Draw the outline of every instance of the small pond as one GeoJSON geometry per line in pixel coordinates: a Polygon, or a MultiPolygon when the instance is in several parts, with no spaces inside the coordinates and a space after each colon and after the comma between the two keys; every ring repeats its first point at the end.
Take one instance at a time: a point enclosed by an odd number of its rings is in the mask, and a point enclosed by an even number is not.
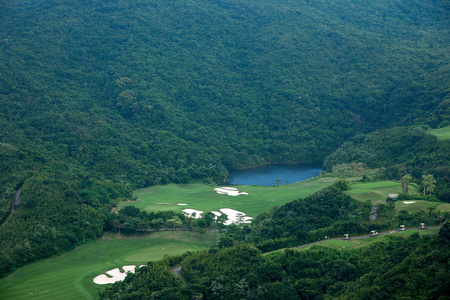
{"type": "Polygon", "coordinates": [[[305,180],[319,175],[322,170],[321,165],[302,164],[298,165],[270,165],[251,169],[230,171],[229,174],[229,184],[252,185],[271,186],[277,184],[276,180],[280,178],[280,185],[283,185],[289,182],[289,184],[305,180]]]}

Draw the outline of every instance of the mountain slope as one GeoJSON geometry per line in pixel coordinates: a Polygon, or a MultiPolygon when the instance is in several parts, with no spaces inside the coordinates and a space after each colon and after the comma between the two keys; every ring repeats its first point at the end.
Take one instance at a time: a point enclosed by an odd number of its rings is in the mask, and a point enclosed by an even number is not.
{"type": "Polygon", "coordinates": [[[50,159],[71,160],[115,178],[124,177],[135,184],[144,177],[139,186],[171,181],[183,181],[209,177],[202,173],[212,165],[211,180],[223,180],[227,174],[223,167],[232,168],[275,162],[318,162],[346,139],[361,130],[367,131],[390,124],[407,123],[436,108],[448,95],[448,24],[448,12],[435,1],[415,1],[411,6],[404,1],[382,1],[369,5],[344,1],[316,4],[299,1],[179,1],[170,4],[164,1],[94,1],[74,2],[54,1],[21,1],[5,4],[1,19],[1,65],[2,123],[9,128],[1,133],[3,139],[21,149],[33,147],[50,159]],[[144,169],[149,169],[156,175],[146,175],[144,169]]]}
{"type": "Polygon", "coordinates": [[[449,8],[445,1],[431,0],[420,1],[386,0],[373,2],[340,0],[323,2],[280,0],[238,1],[211,0],[170,2],[159,0],[118,1],[19,0],[0,2],[0,182],[0,218],[5,219],[17,190],[23,188],[26,193],[10,219],[0,227],[1,242],[0,268],[2,275],[21,264],[52,255],[98,235],[110,202],[116,198],[129,196],[132,188],[173,182],[184,183],[196,181],[225,182],[229,170],[271,163],[319,162],[355,134],[386,127],[424,122],[435,127],[448,121],[449,93],[449,8]],[[86,235],[72,223],[95,223],[93,233],[86,235]],[[75,221],[70,216],[70,211],[89,212],[75,221]],[[42,225],[53,238],[47,239],[35,229],[42,225]],[[36,251],[45,240],[45,251],[36,251]]]}

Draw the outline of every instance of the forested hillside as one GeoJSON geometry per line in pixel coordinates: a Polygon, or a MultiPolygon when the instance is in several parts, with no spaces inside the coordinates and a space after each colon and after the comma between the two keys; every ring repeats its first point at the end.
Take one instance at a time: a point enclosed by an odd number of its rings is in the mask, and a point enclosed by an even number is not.
{"type": "Polygon", "coordinates": [[[230,169],[274,163],[322,162],[326,156],[356,134],[394,126],[422,123],[438,127],[449,123],[449,10],[448,2],[439,0],[324,1],[262,0],[220,0],[176,1],[151,0],[119,1],[18,0],[0,2],[0,216],[3,224],[0,228],[0,276],[21,264],[55,254],[101,233],[110,200],[129,196],[133,188],[172,182],[225,182],[230,169]],[[20,188],[23,192],[13,214],[6,220],[16,193],[20,188]],[[83,223],[93,227],[88,233],[78,229],[83,223]]]}
{"type": "Polygon", "coordinates": [[[383,171],[383,176],[390,179],[399,180],[403,175],[410,173],[412,181],[421,184],[423,175],[430,174],[436,179],[436,185],[435,194],[441,201],[450,202],[450,139],[441,140],[419,127],[397,127],[390,129],[379,130],[366,134],[358,135],[346,142],[340,147],[326,158],[323,165],[324,169],[329,172],[340,165],[347,164],[361,163],[368,168],[381,168],[383,171]]]}
{"type": "MultiPolygon", "coordinates": [[[[0,21],[1,89],[1,141],[15,147],[22,160],[32,160],[32,166],[47,166],[53,169],[56,163],[97,172],[113,180],[130,182],[135,186],[203,179],[223,182],[227,177],[226,168],[245,167],[273,162],[319,162],[335,148],[357,132],[422,120],[436,126],[449,115],[433,113],[448,106],[448,50],[449,45],[448,8],[441,1],[379,1],[375,3],[339,1],[312,3],[305,1],[178,1],[172,4],[165,1],[49,1],[29,0],[3,3],[0,21]]],[[[11,164],[19,171],[31,169],[12,160],[11,164]]]]}
{"type": "Polygon", "coordinates": [[[398,236],[391,236],[386,240],[361,249],[339,250],[316,246],[306,251],[297,251],[289,249],[270,255],[263,256],[258,249],[249,244],[242,244],[231,248],[217,249],[167,258],[139,270],[136,275],[129,275],[124,282],[119,282],[101,292],[101,299],[190,299],[194,298],[209,299],[435,299],[447,299],[450,286],[448,273],[449,245],[449,223],[446,223],[438,235],[421,237],[416,233],[407,238],[398,236]],[[170,268],[179,264],[182,268],[181,276],[177,277],[171,273],[170,268]]]}

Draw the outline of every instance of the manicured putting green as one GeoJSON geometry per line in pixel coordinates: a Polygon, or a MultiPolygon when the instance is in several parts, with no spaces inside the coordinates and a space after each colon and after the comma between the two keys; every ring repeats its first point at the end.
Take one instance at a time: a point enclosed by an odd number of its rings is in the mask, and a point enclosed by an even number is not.
{"type": "Polygon", "coordinates": [[[280,206],[288,202],[305,197],[333,183],[336,180],[332,178],[322,178],[293,184],[276,187],[260,186],[235,186],[241,191],[248,193],[248,195],[231,196],[219,194],[214,189],[220,186],[198,184],[182,185],[171,184],[163,186],[157,186],[134,191],[134,196],[139,198],[134,202],[127,202],[119,204],[120,208],[128,205],[132,205],[146,211],[159,211],[172,210],[178,212],[188,208],[203,211],[218,211],[222,208],[229,208],[243,212],[248,216],[255,217],[260,213],[264,212],[275,206],[280,206]],[[178,205],[179,203],[188,204],[182,206],[178,205]]]}
{"type": "Polygon", "coordinates": [[[138,236],[120,238],[110,236],[76,248],[72,251],[61,256],[35,263],[22,268],[6,278],[0,280],[0,299],[98,299],[98,290],[105,287],[93,284],[93,278],[109,270],[126,265],[138,265],[145,264],[149,261],[159,260],[165,255],[174,255],[183,253],[187,251],[195,251],[207,249],[216,241],[205,233],[202,238],[192,239],[189,232],[161,232],[138,236]]]}

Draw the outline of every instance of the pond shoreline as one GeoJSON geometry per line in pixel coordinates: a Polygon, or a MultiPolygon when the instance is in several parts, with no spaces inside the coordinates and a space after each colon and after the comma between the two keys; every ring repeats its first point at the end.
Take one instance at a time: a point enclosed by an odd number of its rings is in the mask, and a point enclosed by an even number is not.
{"type": "Polygon", "coordinates": [[[270,186],[284,184],[288,184],[303,181],[318,176],[322,170],[322,164],[311,164],[276,164],[266,165],[254,168],[229,171],[229,176],[227,184],[232,185],[253,185],[270,186]]]}

